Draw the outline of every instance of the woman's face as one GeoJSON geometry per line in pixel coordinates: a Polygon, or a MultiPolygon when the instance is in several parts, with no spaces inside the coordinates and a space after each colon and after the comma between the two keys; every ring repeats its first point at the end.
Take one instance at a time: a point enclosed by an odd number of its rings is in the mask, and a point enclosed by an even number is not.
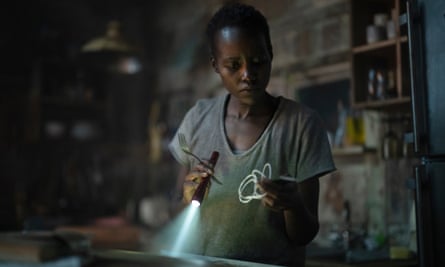
{"type": "Polygon", "coordinates": [[[251,105],[264,97],[270,77],[272,57],[267,48],[265,35],[256,33],[250,33],[245,30],[234,27],[226,27],[217,32],[214,40],[215,44],[214,59],[212,59],[212,63],[215,70],[220,76],[225,87],[231,95],[237,98],[243,103],[251,105]]]}

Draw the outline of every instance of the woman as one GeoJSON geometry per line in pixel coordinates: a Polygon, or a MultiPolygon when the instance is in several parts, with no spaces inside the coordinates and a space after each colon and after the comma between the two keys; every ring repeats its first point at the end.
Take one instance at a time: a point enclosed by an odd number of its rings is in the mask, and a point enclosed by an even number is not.
{"type": "Polygon", "coordinates": [[[264,16],[251,6],[240,4],[229,4],[217,11],[209,23],[206,31],[211,53],[211,64],[227,90],[226,94],[210,99],[199,100],[187,113],[170,145],[171,152],[182,166],[179,181],[182,188],[184,203],[189,203],[198,184],[204,179],[212,179],[207,196],[200,208],[199,239],[188,246],[190,253],[250,261],[297,266],[304,266],[304,246],[314,238],[318,231],[318,213],[319,177],[335,169],[326,132],[318,115],[308,108],[291,100],[270,95],[266,90],[270,77],[273,54],[268,24],[264,16]],[[215,166],[208,163],[200,164],[181,150],[178,138],[179,133],[184,135],[188,145],[195,154],[207,157],[214,151],[219,151],[219,159],[215,166]],[[280,176],[292,177],[294,182],[276,183],[280,176]]]}

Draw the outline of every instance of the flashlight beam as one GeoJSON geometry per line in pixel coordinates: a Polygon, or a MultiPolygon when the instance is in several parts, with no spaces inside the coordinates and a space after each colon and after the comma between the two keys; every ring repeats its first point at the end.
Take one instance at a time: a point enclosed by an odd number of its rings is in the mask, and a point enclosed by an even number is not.
{"type": "Polygon", "coordinates": [[[192,203],[187,209],[187,213],[184,222],[181,227],[178,237],[175,242],[173,247],[171,251],[172,256],[178,256],[181,251],[183,245],[188,233],[193,221],[193,219],[199,208],[199,201],[198,203],[198,207],[197,205],[192,203]]]}

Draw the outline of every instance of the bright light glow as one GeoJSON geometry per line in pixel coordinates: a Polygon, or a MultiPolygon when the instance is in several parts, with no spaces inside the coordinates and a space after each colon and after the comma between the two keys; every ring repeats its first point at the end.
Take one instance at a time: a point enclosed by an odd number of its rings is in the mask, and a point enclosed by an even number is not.
{"type": "Polygon", "coordinates": [[[196,208],[200,206],[200,202],[196,200],[192,200],[191,205],[192,206],[196,208]]]}
{"type": "Polygon", "coordinates": [[[152,253],[161,253],[161,254],[173,257],[180,257],[191,250],[193,250],[193,244],[198,244],[200,239],[200,208],[195,206],[196,205],[189,204],[166,225],[151,239],[149,250],[152,253]]]}
{"type": "Polygon", "coordinates": [[[198,208],[199,206],[199,202],[195,201],[198,203],[198,207],[197,205],[193,203],[187,207],[186,212],[186,216],[184,221],[181,227],[177,238],[175,242],[171,251],[171,252],[173,256],[179,254],[182,250],[187,237],[190,235],[190,229],[192,225],[195,215],[199,209],[198,208]]]}
{"type": "Polygon", "coordinates": [[[133,57],[128,57],[120,60],[118,68],[120,72],[128,74],[134,74],[140,71],[142,67],[141,63],[140,62],[137,58],[133,57]]]}

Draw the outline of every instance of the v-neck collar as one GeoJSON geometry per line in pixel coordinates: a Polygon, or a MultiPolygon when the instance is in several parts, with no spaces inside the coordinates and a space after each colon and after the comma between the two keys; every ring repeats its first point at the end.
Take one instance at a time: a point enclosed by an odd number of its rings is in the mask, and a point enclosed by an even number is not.
{"type": "Polygon", "coordinates": [[[224,148],[228,151],[231,156],[236,157],[242,157],[248,155],[260,145],[265,137],[270,131],[277,117],[280,112],[282,107],[283,99],[281,96],[278,96],[278,105],[274,112],[273,116],[269,121],[266,127],[260,136],[250,148],[246,150],[242,151],[234,152],[229,144],[228,137],[225,130],[224,120],[225,112],[225,108],[229,99],[230,95],[231,94],[227,93],[221,97],[225,98],[219,102],[220,106],[219,107],[220,112],[219,121],[219,129],[220,133],[223,138],[224,148]]]}

